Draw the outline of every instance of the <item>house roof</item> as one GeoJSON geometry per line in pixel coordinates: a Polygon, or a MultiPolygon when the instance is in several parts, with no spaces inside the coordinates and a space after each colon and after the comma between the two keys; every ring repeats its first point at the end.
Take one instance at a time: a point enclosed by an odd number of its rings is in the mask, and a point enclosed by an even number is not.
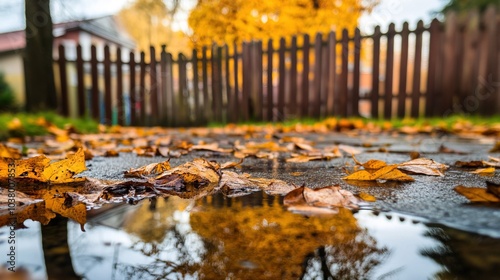
{"type": "MultiPolygon", "coordinates": [[[[53,24],[53,34],[55,38],[64,37],[68,32],[77,31],[83,31],[127,48],[134,48],[135,44],[134,42],[123,29],[121,25],[114,16],[105,16],[103,17],[67,22],[53,24]]],[[[14,31],[0,34],[0,53],[19,50],[25,47],[25,30],[14,31]]]]}

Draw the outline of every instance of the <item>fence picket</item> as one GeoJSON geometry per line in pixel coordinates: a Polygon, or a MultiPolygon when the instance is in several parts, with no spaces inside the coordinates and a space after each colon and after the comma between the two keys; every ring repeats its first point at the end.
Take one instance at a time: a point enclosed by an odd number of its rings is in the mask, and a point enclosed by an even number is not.
{"type": "Polygon", "coordinates": [[[76,60],[77,82],[77,98],[78,106],[77,117],[81,117],[85,116],[86,112],[86,102],[85,93],[84,74],[85,76],[84,67],[84,62],[82,56],[82,48],[80,44],[78,44],[76,48],[76,56],[77,54],[76,60]]]}
{"type": "Polygon", "coordinates": [[[395,25],[391,23],[388,30],[387,35],[387,41],[386,64],[385,78],[384,97],[384,118],[388,119],[392,117],[392,113],[393,89],[393,80],[394,58],[394,47],[395,25]]]}
{"type": "Polygon", "coordinates": [[[116,104],[117,114],[117,123],[120,125],[124,125],[125,123],[124,107],[123,86],[123,80],[122,57],[121,48],[118,47],[116,50],[116,64],[115,62],[116,68],[116,96],[117,100],[116,104]]]}
{"type": "Polygon", "coordinates": [[[397,110],[397,115],[400,119],[405,117],[406,110],[407,84],[408,62],[409,37],[409,26],[408,22],[404,22],[403,27],[401,34],[401,51],[400,58],[399,81],[398,99],[397,110]]]}
{"type": "Polygon", "coordinates": [[[58,60],[59,72],[60,82],[61,96],[61,100],[62,106],[60,106],[60,113],[64,116],[69,116],[68,90],[67,78],[66,59],[65,52],[65,48],[63,45],[59,45],[58,48],[58,60]]]}
{"type": "Polygon", "coordinates": [[[415,52],[413,64],[413,77],[412,81],[411,104],[411,117],[416,118],[420,116],[420,110],[421,88],[421,74],[422,68],[421,70],[422,60],[422,36],[424,29],[424,25],[422,20],[420,20],[417,25],[415,32],[415,52]]]}

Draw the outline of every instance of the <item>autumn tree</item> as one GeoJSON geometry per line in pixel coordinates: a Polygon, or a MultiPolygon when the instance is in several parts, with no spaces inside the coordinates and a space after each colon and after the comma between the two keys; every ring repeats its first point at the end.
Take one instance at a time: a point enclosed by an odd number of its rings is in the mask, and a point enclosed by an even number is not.
{"type": "Polygon", "coordinates": [[[244,40],[286,37],[293,35],[306,33],[311,35],[318,32],[326,33],[332,30],[340,31],[344,28],[353,31],[357,24],[362,12],[373,7],[378,2],[374,0],[365,1],[355,0],[334,1],[330,0],[298,0],[284,1],[272,0],[268,1],[246,0],[200,0],[190,14],[188,22],[193,32],[191,38],[194,45],[199,46],[214,43],[225,43],[240,42],[244,40]]]}
{"type": "Polygon", "coordinates": [[[53,60],[52,56],[53,50],[52,20],[50,10],[50,0],[43,0],[35,1],[25,0],[25,7],[26,27],[25,31],[26,37],[26,46],[24,55],[25,67],[26,107],[28,111],[53,110],[57,110],[57,94],[55,90],[55,86],[53,68],[53,60]]]}
{"type": "Polygon", "coordinates": [[[188,48],[189,41],[185,36],[183,32],[171,30],[171,24],[173,19],[179,8],[180,0],[163,1],[161,0],[135,0],[119,12],[119,17],[125,28],[137,44],[137,48],[148,53],[150,46],[158,46],[166,44],[168,52],[177,53],[188,48]]]}

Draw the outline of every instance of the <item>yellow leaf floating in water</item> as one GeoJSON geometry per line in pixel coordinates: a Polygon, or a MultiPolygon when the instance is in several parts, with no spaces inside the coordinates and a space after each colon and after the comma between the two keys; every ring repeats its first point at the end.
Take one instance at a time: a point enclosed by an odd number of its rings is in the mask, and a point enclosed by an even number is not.
{"type": "Polygon", "coordinates": [[[73,178],[73,176],[85,170],[85,155],[83,149],[79,149],[75,154],[69,155],[66,159],[52,163],[50,163],[50,159],[43,155],[27,159],[18,160],[6,159],[0,159],[0,178],[8,178],[13,174],[15,178],[26,178],[33,179],[51,184],[55,184],[77,182],[83,181],[85,178],[73,178]]]}
{"type": "Polygon", "coordinates": [[[369,194],[364,192],[360,192],[358,195],[358,197],[365,201],[370,202],[375,202],[376,200],[377,199],[373,196],[369,194]]]}

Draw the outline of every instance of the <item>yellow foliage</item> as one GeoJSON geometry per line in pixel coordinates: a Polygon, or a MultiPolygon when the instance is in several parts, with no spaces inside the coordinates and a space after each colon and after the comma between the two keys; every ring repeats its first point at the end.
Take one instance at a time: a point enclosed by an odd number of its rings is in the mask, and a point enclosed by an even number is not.
{"type": "Polygon", "coordinates": [[[335,29],[340,35],[342,29],[347,28],[352,33],[357,25],[358,19],[363,11],[370,8],[375,1],[363,1],[355,0],[333,1],[321,0],[317,1],[303,0],[280,1],[274,0],[267,1],[247,0],[207,0],[199,2],[190,14],[188,22],[193,32],[191,38],[195,47],[217,43],[227,43],[240,42],[249,40],[288,37],[293,35],[304,34],[314,35],[318,32],[325,34],[335,29]]]}
{"type": "MultiPolygon", "coordinates": [[[[149,50],[150,46],[158,47],[162,45],[167,45],[166,50],[176,56],[180,52],[190,51],[189,43],[189,39],[182,31],[172,31],[171,26],[172,18],[168,10],[163,1],[157,0],[136,0],[120,11],[118,16],[121,22],[127,31],[137,44],[136,48],[145,52],[146,60],[149,60],[150,54],[149,50]]],[[[157,47],[156,52],[157,60],[160,53],[161,49],[157,47]]]]}

